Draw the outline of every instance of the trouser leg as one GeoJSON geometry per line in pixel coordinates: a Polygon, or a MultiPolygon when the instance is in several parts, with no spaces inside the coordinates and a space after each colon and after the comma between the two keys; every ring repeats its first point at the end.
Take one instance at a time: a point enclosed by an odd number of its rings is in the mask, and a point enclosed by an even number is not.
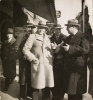
{"type": "Polygon", "coordinates": [[[5,78],[5,85],[3,91],[7,91],[9,87],[10,82],[10,78],[5,78]]]}
{"type": "Polygon", "coordinates": [[[26,89],[26,85],[20,85],[20,97],[24,98],[25,97],[26,89]]]}
{"type": "Polygon", "coordinates": [[[68,94],[68,100],[74,100],[74,95],[72,95],[68,94]]]}
{"type": "Polygon", "coordinates": [[[49,92],[52,90],[48,87],[47,87],[43,89],[42,92],[42,96],[43,100],[45,100],[51,97],[51,93],[49,92]]]}
{"type": "Polygon", "coordinates": [[[63,100],[64,99],[64,95],[65,93],[59,89],[54,87],[53,89],[52,87],[52,90],[53,100],[63,100]]]}
{"type": "Polygon", "coordinates": [[[10,78],[5,78],[5,86],[9,86],[10,82],[10,78]]]}
{"type": "Polygon", "coordinates": [[[31,86],[31,62],[26,61],[28,62],[27,63],[26,66],[27,64],[26,71],[26,75],[27,87],[27,96],[33,97],[32,96],[33,88],[31,86]]]}
{"type": "Polygon", "coordinates": [[[33,89],[31,86],[31,84],[27,83],[27,96],[28,96],[32,97],[33,89]]]}
{"type": "Polygon", "coordinates": [[[37,89],[33,89],[33,91],[32,96],[33,100],[38,100],[39,98],[39,90],[37,89]]]}
{"type": "Polygon", "coordinates": [[[68,94],[68,100],[82,100],[83,99],[82,94],[78,94],[72,95],[68,94]]]}
{"type": "Polygon", "coordinates": [[[74,98],[74,100],[82,100],[83,98],[82,94],[76,94],[74,98]]]}

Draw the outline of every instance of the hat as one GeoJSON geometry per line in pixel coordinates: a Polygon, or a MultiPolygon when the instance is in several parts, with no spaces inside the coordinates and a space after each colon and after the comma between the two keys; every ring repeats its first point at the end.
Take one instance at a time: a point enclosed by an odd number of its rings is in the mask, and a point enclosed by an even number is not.
{"type": "Polygon", "coordinates": [[[38,25],[35,26],[40,27],[48,29],[48,26],[45,25],[47,24],[43,21],[39,21],[38,25]]]}
{"type": "Polygon", "coordinates": [[[13,34],[13,29],[12,28],[8,28],[7,33],[8,34],[13,34]]]}
{"type": "Polygon", "coordinates": [[[54,23],[47,21],[46,24],[46,26],[53,27],[54,23]]]}
{"type": "Polygon", "coordinates": [[[57,24],[53,25],[53,28],[62,29],[61,25],[60,24],[57,24]]]}
{"type": "Polygon", "coordinates": [[[26,27],[36,28],[34,24],[33,23],[29,23],[26,25],[23,26],[26,27]]]}
{"type": "Polygon", "coordinates": [[[72,20],[68,20],[68,23],[64,25],[69,26],[73,26],[71,25],[75,26],[78,26],[79,28],[80,24],[79,24],[77,19],[70,19],[72,20]]]}

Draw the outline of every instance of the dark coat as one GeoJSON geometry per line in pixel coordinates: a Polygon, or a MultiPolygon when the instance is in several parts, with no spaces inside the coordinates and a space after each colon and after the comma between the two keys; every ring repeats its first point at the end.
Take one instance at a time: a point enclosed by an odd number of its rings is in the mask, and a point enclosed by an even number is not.
{"type": "MultiPolygon", "coordinates": [[[[53,67],[54,77],[54,85],[55,85],[53,93],[54,93],[55,96],[55,94],[58,95],[56,94],[60,95],[60,90],[62,90],[62,86],[63,80],[62,81],[63,73],[63,69],[64,65],[63,67],[64,63],[64,56],[60,50],[58,53],[54,53],[53,67]],[[56,58],[59,56],[60,56],[60,58],[56,58]]],[[[66,37],[61,34],[60,35],[58,39],[57,40],[54,33],[53,36],[51,38],[51,43],[55,43],[54,42],[58,45],[61,44],[61,43],[66,37]]]]}
{"type": "MultiPolygon", "coordinates": [[[[63,40],[67,37],[62,34],[61,33],[58,39],[57,40],[54,33],[53,36],[49,39],[51,39],[51,43],[56,43],[57,45],[61,44],[62,41],[65,41],[63,40]]],[[[56,56],[62,55],[63,51],[62,53],[60,49],[58,53],[54,53],[54,59],[55,57],[54,61],[54,65],[55,65],[55,61],[59,60],[58,61],[60,60],[56,58],[58,57],[56,56]]],[[[61,60],[62,62],[62,59],[61,60]]]]}
{"type": "Polygon", "coordinates": [[[90,73],[89,78],[89,91],[88,89],[89,94],[91,94],[93,98],[93,51],[92,51],[88,64],[89,69],[90,73]]]}
{"type": "Polygon", "coordinates": [[[69,94],[82,94],[86,92],[87,88],[87,54],[89,51],[89,43],[85,37],[84,33],[79,33],[79,32],[73,37],[70,36],[68,37],[65,39],[69,39],[68,45],[69,43],[70,47],[68,52],[65,52],[65,56],[64,69],[64,84],[65,90],[64,88],[65,92],[67,92],[69,94]],[[68,38],[70,37],[70,39],[68,38]]]}
{"type": "Polygon", "coordinates": [[[16,76],[16,58],[15,45],[15,41],[16,41],[14,37],[9,44],[8,41],[6,41],[2,44],[1,51],[1,56],[3,69],[3,73],[4,77],[11,78],[17,77],[16,76]]]}
{"type": "Polygon", "coordinates": [[[24,33],[24,34],[22,33],[18,35],[17,39],[16,38],[15,47],[16,47],[16,51],[17,51],[17,58],[19,59],[19,83],[20,83],[20,85],[25,85],[28,79],[29,80],[29,82],[31,81],[31,75],[30,76],[27,76],[28,75],[28,73],[31,73],[31,70],[27,70],[27,67],[28,67],[28,69],[31,69],[30,67],[31,67],[31,63],[28,60],[24,59],[24,55],[22,51],[25,43],[30,33],[24,33]],[[30,78],[29,78],[30,77],[30,78]],[[29,79],[28,78],[29,78],[29,79]]]}

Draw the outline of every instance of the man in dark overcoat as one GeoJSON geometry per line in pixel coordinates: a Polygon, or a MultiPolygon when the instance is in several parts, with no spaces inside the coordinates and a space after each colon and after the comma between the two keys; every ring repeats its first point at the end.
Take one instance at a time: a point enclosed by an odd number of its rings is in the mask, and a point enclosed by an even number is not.
{"type": "Polygon", "coordinates": [[[93,99],[93,51],[92,49],[89,57],[88,65],[90,74],[89,72],[89,85],[88,92],[92,97],[93,99]]]}
{"type": "Polygon", "coordinates": [[[54,30],[54,33],[52,37],[51,38],[52,48],[54,52],[54,58],[53,65],[54,79],[54,83],[55,85],[52,90],[53,94],[53,100],[60,100],[64,97],[64,93],[62,93],[62,82],[63,84],[62,80],[63,82],[62,76],[63,78],[63,73],[64,61],[64,57],[62,56],[64,56],[60,50],[59,51],[57,50],[56,52],[56,48],[58,48],[61,43],[66,37],[65,35],[61,33],[61,28],[62,28],[60,24],[57,24],[53,26],[54,30]]]}
{"type": "Polygon", "coordinates": [[[27,32],[23,33],[22,33],[17,37],[15,45],[16,47],[17,52],[17,56],[19,60],[19,77],[20,91],[20,98],[18,99],[23,100],[25,97],[26,95],[28,99],[29,97],[31,100],[32,96],[31,93],[32,95],[31,81],[31,64],[25,57],[22,51],[25,43],[28,38],[31,33],[32,35],[33,29],[34,28],[35,28],[34,24],[30,23],[29,23],[26,25],[24,26],[27,27],[27,32]],[[27,82],[27,86],[26,84],[27,82]],[[27,89],[27,93],[26,91],[27,89]]]}
{"type": "Polygon", "coordinates": [[[64,84],[65,92],[68,93],[68,100],[82,100],[82,94],[86,93],[87,89],[87,64],[86,66],[87,62],[87,56],[86,56],[89,51],[89,43],[85,36],[85,34],[78,31],[79,29],[79,27],[78,20],[74,19],[68,20],[68,23],[66,24],[68,33],[71,34],[66,38],[65,42],[70,36],[69,42],[64,44],[66,44],[66,46],[62,46],[63,49],[64,47],[65,53],[64,69],[64,76],[64,80],[63,78],[64,84]]]}
{"type": "Polygon", "coordinates": [[[16,59],[15,46],[15,42],[16,40],[13,35],[14,35],[13,29],[12,28],[8,28],[7,35],[7,40],[2,43],[1,52],[1,57],[3,69],[3,74],[5,78],[5,85],[3,90],[6,91],[8,90],[9,84],[13,82],[13,81],[16,76],[16,59]]]}

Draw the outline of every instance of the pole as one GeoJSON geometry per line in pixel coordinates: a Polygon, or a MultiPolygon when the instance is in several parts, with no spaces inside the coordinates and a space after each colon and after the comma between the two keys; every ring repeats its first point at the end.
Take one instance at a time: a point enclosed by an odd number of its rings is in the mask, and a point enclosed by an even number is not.
{"type": "Polygon", "coordinates": [[[83,27],[83,34],[85,31],[85,0],[82,0],[82,6],[83,18],[83,25],[82,23],[83,27]]]}

